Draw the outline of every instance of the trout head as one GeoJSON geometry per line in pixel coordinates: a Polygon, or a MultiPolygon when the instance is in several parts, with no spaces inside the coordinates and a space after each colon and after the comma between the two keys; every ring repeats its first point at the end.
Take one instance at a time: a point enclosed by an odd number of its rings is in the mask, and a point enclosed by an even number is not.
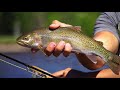
{"type": "Polygon", "coordinates": [[[38,36],[38,34],[33,32],[34,33],[29,33],[21,36],[17,38],[16,42],[18,43],[16,44],[20,44],[19,45],[33,49],[38,49],[38,50],[42,48],[41,38],[39,34],[38,36]]]}

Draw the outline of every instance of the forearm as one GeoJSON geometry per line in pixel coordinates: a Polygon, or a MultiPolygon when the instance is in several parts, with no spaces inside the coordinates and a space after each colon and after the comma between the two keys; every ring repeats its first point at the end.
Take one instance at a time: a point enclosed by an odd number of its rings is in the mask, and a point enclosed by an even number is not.
{"type": "Polygon", "coordinates": [[[117,53],[119,45],[119,41],[118,40],[113,33],[110,32],[106,30],[103,30],[103,31],[96,33],[93,38],[94,39],[97,41],[103,42],[103,47],[110,51],[114,53],[117,53]]]}
{"type": "Polygon", "coordinates": [[[71,69],[68,73],[67,72],[66,78],[120,78],[120,75],[117,75],[112,72],[111,69],[104,69],[99,71],[91,72],[83,72],[71,69]]]}
{"type": "Polygon", "coordinates": [[[95,78],[120,78],[120,75],[117,75],[112,72],[111,69],[104,69],[102,70],[97,74],[95,78]]]}

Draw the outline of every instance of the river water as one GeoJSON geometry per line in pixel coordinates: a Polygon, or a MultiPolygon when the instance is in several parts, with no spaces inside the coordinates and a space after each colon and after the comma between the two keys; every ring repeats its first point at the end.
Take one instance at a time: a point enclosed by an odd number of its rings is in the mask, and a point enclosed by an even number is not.
{"type": "MultiPolygon", "coordinates": [[[[39,67],[43,69],[49,71],[47,72],[53,73],[60,70],[64,69],[68,67],[70,67],[77,70],[85,72],[91,72],[93,71],[89,70],[80,64],[77,59],[75,55],[74,54],[70,54],[70,56],[66,57],[65,58],[62,54],[58,57],[55,57],[51,55],[50,57],[46,57],[43,53],[39,51],[40,52],[38,52],[34,54],[30,52],[21,52],[15,53],[17,52],[13,53],[14,52],[10,53],[11,52],[7,53],[2,53],[16,59],[23,62],[28,64],[30,65],[34,65],[39,67]]],[[[5,63],[0,61],[0,78],[32,78],[32,74],[20,69],[5,63]]],[[[0,58],[10,62],[18,65],[22,67],[26,68],[26,67],[10,60],[5,58],[6,57],[0,56],[0,58]]],[[[103,67],[104,68],[107,66],[103,67]]]]}

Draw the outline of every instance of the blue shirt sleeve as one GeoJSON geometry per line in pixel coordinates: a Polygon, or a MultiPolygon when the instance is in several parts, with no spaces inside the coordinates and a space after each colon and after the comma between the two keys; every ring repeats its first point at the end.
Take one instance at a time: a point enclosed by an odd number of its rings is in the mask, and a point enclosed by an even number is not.
{"type": "Polygon", "coordinates": [[[105,30],[112,32],[116,37],[120,42],[120,40],[118,30],[118,23],[120,23],[120,12],[103,12],[103,14],[102,12],[98,18],[97,18],[94,29],[94,34],[96,34],[98,32],[105,30]]]}

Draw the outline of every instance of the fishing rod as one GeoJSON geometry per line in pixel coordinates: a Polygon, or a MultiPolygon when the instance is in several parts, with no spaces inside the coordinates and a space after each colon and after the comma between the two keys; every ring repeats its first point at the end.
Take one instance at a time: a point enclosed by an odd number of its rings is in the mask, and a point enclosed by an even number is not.
{"type": "Polygon", "coordinates": [[[0,61],[5,62],[6,63],[19,68],[23,70],[25,70],[33,74],[33,75],[36,75],[40,77],[46,77],[47,78],[48,77],[48,78],[58,78],[50,74],[50,73],[47,72],[48,72],[35,66],[32,66],[30,65],[8,56],[1,53],[0,53],[0,55],[7,58],[20,64],[24,65],[25,66],[34,71],[34,72],[32,72],[26,69],[6,61],[2,59],[0,59],[0,61]],[[44,73],[39,75],[39,73],[44,73]],[[47,76],[44,76],[47,75],[47,76]],[[38,72],[38,73],[37,73],[38,72]],[[44,74],[45,74],[45,75],[44,74]]]}
{"type": "Polygon", "coordinates": [[[26,69],[19,66],[9,62],[2,59],[0,59],[0,61],[1,61],[10,65],[18,68],[26,71],[32,74],[33,75],[35,76],[33,77],[41,77],[42,79],[43,75],[38,75],[37,73],[27,70],[30,68],[26,69]]]}

